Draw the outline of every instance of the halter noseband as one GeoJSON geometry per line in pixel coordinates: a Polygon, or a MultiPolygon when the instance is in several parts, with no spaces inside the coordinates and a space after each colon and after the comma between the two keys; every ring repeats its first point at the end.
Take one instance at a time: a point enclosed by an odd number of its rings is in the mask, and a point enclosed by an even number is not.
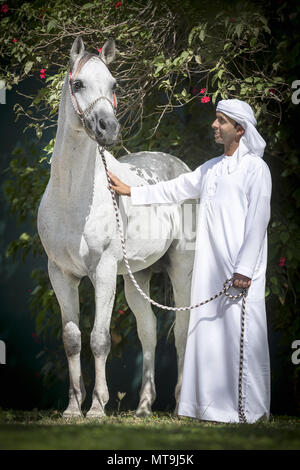
{"type": "Polygon", "coordinates": [[[85,124],[85,117],[88,113],[95,105],[99,100],[104,99],[108,101],[112,107],[113,109],[114,114],[116,114],[117,102],[116,95],[114,91],[113,94],[113,102],[105,96],[101,96],[97,98],[91,103],[88,105],[84,111],[83,112],[77,102],[76,98],[73,93],[72,86],[72,80],[71,82],[72,72],[70,68],[69,75],[69,89],[71,97],[71,101],[74,108],[82,123],[84,128],[86,127],[85,124]]]}

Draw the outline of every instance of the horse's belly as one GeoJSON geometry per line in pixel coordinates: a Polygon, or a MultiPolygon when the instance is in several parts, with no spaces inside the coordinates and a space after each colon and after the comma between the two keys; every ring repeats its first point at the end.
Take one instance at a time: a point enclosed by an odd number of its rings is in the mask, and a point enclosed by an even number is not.
{"type": "MultiPolygon", "coordinates": [[[[127,214],[127,219],[123,217],[123,225],[125,241],[125,246],[130,266],[133,272],[141,270],[150,266],[160,259],[168,249],[175,238],[179,236],[180,231],[181,211],[179,207],[153,206],[142,207],[132,206],[127,214]]],[[[118,274],[126,274],[127,270],[124,261],[120,261],[118,267],[118,274]]]]}
{"type": "Polygon", "coordinates": [[[173,239],[177,236],[180,230],[181,218],[181,207],[176,205],[170,206],[172,205],[151,205],[147,206],[130,206],[125,219],[124,224],[125,233],[128,239],[133,240],[143,240],[146,242],[157,240],[173,239]]]}

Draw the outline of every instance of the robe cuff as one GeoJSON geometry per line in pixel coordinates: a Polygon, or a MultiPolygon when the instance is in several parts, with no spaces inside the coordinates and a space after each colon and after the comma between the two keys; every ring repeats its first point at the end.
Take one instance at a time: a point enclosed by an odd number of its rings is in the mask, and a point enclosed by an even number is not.
{"type": "Polygon", "coordinates": [[[145,186],[141,186],[137,187],[131,187],[130,191],[131,193],[131,204],[134,205],[143,205],[147,204],[146,200],[147,190],[145,190],[145,186]]]}
{"type": "Polygon", "coordinates": [[[253,275],[253,271],[249,269],[249,268],[245,266],[240,265],[236,267],[235,267],[233,272],[236,273],[243,275],[251,279],[252,279],[253,275]]]}

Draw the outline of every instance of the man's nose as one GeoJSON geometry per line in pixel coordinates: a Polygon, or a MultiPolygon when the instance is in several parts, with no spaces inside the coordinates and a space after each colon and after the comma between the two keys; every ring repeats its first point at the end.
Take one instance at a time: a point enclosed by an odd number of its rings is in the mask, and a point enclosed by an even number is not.
{"type": "Polygon", "coordinates": [[[217,122],[217,120],[215,120],[212,124],[212,128],[215,129],[218,127],[217,122]]]}

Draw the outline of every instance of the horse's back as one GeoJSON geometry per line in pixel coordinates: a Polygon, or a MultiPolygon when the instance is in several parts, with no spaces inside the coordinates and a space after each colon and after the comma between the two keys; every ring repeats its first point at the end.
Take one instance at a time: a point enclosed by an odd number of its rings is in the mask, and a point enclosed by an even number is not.
{"type": "Polygon", "coordinates": [[[162,152],[153,152],[143,151],[141,152],[133,153],[123,156],[118,159],[118,162],[129,164],[132,171],[133,171],[139,176],[146,180],[150,184],[154,184],[160,181],[166,181],[175,178],[181,174],[191,171],[189,167],[180,159],[172,155],[162,152]]]}

